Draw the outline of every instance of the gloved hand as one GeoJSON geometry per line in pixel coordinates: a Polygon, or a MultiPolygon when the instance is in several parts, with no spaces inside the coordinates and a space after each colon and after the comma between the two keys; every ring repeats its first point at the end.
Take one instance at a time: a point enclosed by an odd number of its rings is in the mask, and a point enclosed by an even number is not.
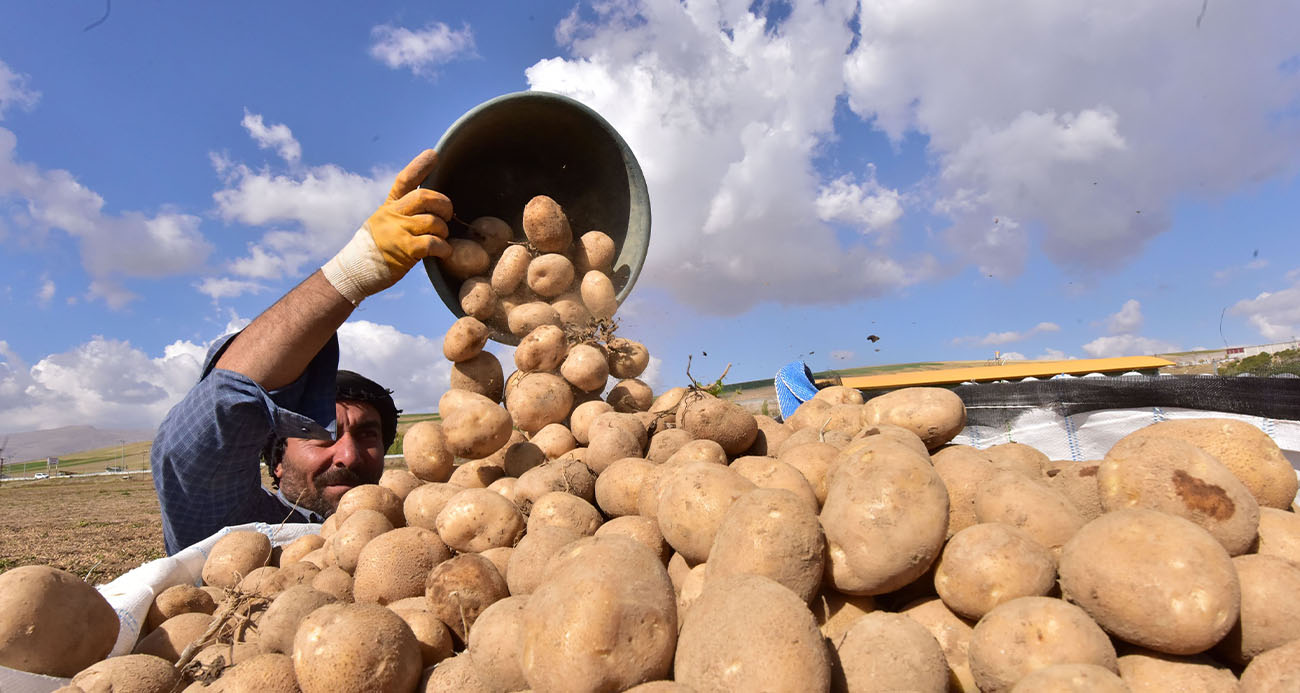
{"type": "Polygon", "coordinates": [[[446,240],[448,234],[447,221],[451,219],[453,209],[450,200],[440,193],[418,187],[435,165],[437,158],[435,150],[425,150],[411,161],[397,176],[386,200],[339,253],[321,268],[325,278],[346,298],[354,304],[395,284],[419,261],[429,256],[446,257],[452,252],[446,240]]]}

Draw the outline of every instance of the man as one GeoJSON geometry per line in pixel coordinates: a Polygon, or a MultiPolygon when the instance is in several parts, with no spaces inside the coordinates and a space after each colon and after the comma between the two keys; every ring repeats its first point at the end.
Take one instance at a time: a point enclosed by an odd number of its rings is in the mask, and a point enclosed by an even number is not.
{"type": "Polygon", "coordinates": [[[418,187],[436,165],[436,152],[428,149],[411,161],[397,176],[386,200],[335,257],[289,292],[237,334],[218,341],[211,350],[198,383],[168,414],[157,432],[151,454],[155,486],[161,506],[166,548],[169,555],[210,535],[225,526],[257,521],[270,523],[320,521],[333,511],[344,492],[358,485],[377,482],[383,470],[383,453],[395,438],[397,412],[387,389],[352,372],[337,371],[338,345],[335,332],[362,300],[391,286],[424,257],[447,257],[451,250],[446,241],[453,206],[443,194],[418,187]],[[260,460],[265,458],[279,489],[275,494],[261,485],[260,460]]]}

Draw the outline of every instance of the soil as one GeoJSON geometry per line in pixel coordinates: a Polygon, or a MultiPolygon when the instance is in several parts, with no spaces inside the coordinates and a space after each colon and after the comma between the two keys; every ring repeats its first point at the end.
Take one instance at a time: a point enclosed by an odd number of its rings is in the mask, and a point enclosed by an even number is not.
{"type": "Polygon", "coordinates": [[[59,478],[24,482],[8,481],[0,485],[0,571],[31,564],[43,564],[69,571],[95,584],[102,584],[146,562],[165,556],[159,506],[149,473],[126,476],[107,476],[80,478],[59,478]]]}

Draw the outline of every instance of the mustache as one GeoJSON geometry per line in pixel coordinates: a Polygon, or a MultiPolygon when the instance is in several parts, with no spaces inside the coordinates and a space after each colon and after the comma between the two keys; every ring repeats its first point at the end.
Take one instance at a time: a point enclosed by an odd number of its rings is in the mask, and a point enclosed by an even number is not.
{"type": "Polygon", "coordinates": [[[338,485],[357,486],[367,483],[350,469],[346,467],[332,467],[314,478],[314,484],[317,489],[323,489],[328,486],[338,485]]]}

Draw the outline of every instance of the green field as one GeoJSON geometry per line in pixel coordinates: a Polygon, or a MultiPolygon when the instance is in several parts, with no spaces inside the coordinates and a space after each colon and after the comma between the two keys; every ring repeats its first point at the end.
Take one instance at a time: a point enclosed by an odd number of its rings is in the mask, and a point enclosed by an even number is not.
{"type": "MultiPolygon", "coordinates": [[[[147,469],[151,442],[143,441],[85,451],[59,457],[58,471],[68,474],[81,474],[106,471],[108,467],[121,467],[127,470],[147,469]]],[[[47,461],[42,459],[20,463],[5,464],[4,472],[8,477],[27,476],[47,470],[47,461]]]]}

